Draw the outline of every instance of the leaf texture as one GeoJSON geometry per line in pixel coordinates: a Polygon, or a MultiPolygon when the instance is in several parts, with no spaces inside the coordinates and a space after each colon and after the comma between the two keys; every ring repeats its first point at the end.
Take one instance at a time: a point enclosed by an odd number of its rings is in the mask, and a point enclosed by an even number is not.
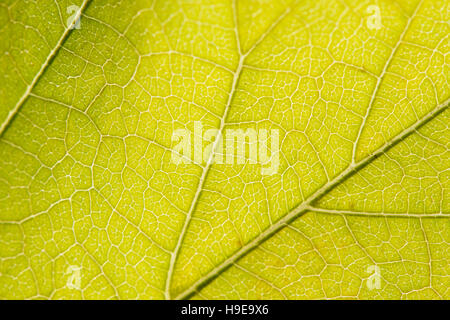
{"type": "Polygon", "coordinates": [[[37,298],[62,299],[78,298],[165,299],[343,299],[450,299],[450,130],[450,85],[450,2],[446,0],[314,0],[245,0],[65,1],[0,1],[0,97],[3,103],[0,113],[0,297],[4,299],[37,298]],[[171,139],[176,129],[193,129],[199,120],[206,129],[275,129],[280,131],[279,169],[274,175],[262,175],[260,164],[215,164],[216,148],[200,163],[175,164],[170,159],[176,143],[171,139]],[[381,28],[369,28],[367,7],[375,4],[381,12],[381,28]],[[75,267],[79,269],[80,285],[67,285],[75,267]],[[369,286],[373,269],[381,279],[376,288],[369,286]],[[79,7],[72,19],[66,10],[71,4],[79,7]],[[80,30],[70,28],[81,15],[80,30]]]}

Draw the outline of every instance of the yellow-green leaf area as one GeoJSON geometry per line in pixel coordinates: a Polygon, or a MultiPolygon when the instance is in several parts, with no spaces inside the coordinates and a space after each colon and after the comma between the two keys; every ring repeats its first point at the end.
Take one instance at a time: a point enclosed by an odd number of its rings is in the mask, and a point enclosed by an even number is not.
{"type": "Polygon", "coordinates": [[[446,0],[371,1],[335,0],[213,0],[170,0],[4,1],[0,1],[0,260],[0,299],[450,299],[450,130],[450,84],[450,2],[446,0]],[[259,163],[220,164],[213,161],[219,152],[213,147],[202,161],[174,162],[172,156],[177,147],[173,137],[181,128],[193,131],[199,122],[206,129],[277,130],[279,134],[278,166],[274,174],[263,174],[259,163]]]}

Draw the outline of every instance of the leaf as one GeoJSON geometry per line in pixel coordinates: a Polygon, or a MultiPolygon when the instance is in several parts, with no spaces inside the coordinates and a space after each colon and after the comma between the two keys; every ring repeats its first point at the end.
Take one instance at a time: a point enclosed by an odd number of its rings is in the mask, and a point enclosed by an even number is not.
{"type": "Polygon", "coordinates": [[[26,1],[16,1],[4,0],[0,5],[0,37],[2,41],[0,48],[1,55],[0,62],[2,74],[0,76],[1,81],[0,96],[4,106],[0,111],[0,132],[4,131],[7,125],[18,111],[49,64],[51,60],[56,54],[71,30],[71,25],[67,23],[78,19],[82,10],[88,2],[79,0],[73,1],[71,6],[67,6],[67,1],[54,1],[46,0],[40,1],[39,6],[36,2],[26,1]],[[75,7],[81,10],[74,11],[75,7]],[[64,12],[63,8],[68,8],[64,12]]]}
{"type": "Polygon", "coordinates": [[[1,98],[4,106],[0,112],[0,297],[5,299],[38,298],[67,299],[74,298],[171,299],[180,298],[221,299],[409,298],[450,299],[449,104],[450,1],[442,0],[390,1],[285,0],[233,1],[92,1],[1,2],[0,6],[1,98]],[[171,156],[176,144],[171,138],[177,129],[193,129],[198,121],[207,129],[272,129],[280,131],[280,166],[275,174],[263,176],[260,164],[221,164],[214,162],[219,143],[203,162],[175,164],[171,156]],[[80,29],[72,29],[80,15],[80,29]],[[74,4],[79,10],[66,11],[74,4]]]}

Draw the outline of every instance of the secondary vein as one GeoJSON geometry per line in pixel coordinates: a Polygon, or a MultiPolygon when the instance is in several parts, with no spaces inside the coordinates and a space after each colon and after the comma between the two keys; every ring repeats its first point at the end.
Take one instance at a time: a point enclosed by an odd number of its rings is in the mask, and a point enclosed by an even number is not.
{"type": "Polygon", "coordinates": [[[351,164],[339,175],[310,196],[305,201],[285,215],[285,216],[239,250],[218,266],[212,270],[203,277],[198,280],[189,288],[177,296],[177,299],[187,299],[199,289],[203,287],[243,257],[279,231],[284,227],[308,211],[314,201],[319,199],[331,189],[340,183],[345,180],[355,172],[365,166],[397,144],[402,141],[411,134],[434,118],[448,107],[450,103],[450,98],[434,109],[423,118],[410,127],[404,130],[392,140],[384,145],[374,152],[368,157],[355,164],[351,164]]]}
{"type": "Polygon", "coordinates": [[[186,218],[175,248],[171,257],[166,282],[165,295],[166,299],[170,299],[170,288],[176,263],[181,247],[194,212],[196,207],[209,171],[213,163],[217,148],[219,144],[221,135],[226,124],[226,120],[230,110],[232,102],[236,92],[237,86],[245,64],[245,60],[262,41],[272,32],[275,27],[281,23],[291,11],[291,7],[288,7],[278,19],[268,28],[245,54],[242,53],[239,37],[236,4],[233,0],[233,11],[236,35],[236,44],[240,56],[238,65],[234,74],[232,85],[226,107],[220,122],[219,132],[213,144],[212,151],[204,168],[195,194],[186,218]]]}
{"type": "Polygon", "coordinates": [[[79,10],[74,17],[72,23],[68,26],[66,28],[64,32],[58,41],[56,45],[50,53],[38,72],[35,76],[30,84],[28,85],[26,90],[17,103],[9,112],[5,120],[0,127],[0,138],[7,127],[14,117],[18,112],[29,96],[36,84],[44,73],[47,68],[52,60],[57,54],[62,46],[64,42],[69,35],[72,30],[72,26],[76,23],[89,4],[90,0],[84,0],[79,10]]]}
{"type": "Polygon", "coordinates": [[[423,0],[421,0],[412,15],[409,17],[405,27],[396,44],[386,62],[380,75],[377,79],[377,84],[376,82],[375,88],[371,96],[371,99],[367,108],[366,113],[360,126],[357,136],[353,145],[352,158],[352,163],[355,163],[356,157],[356,153],[359,141],[369,115],[382,82],[387,71],[394,57],[405,37],[410,27],[412,21],[414,17],[415,17],[423,2],[423,0]]]}

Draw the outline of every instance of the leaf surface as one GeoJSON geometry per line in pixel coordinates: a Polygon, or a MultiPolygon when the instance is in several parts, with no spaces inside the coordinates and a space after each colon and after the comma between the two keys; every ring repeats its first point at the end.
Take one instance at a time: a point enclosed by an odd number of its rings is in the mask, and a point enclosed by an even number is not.
{"type": "Polygon", "coordinates": [[[0,4],[1,76],[0,96],[5,103],[0,114],[0,298],[145,298],[149,299],[202,298],[214,299],[303,298],[450,298],[450,186],[449,155],[450,5],[449,0],[377,1],[382,25],[377,29],[370,28],[367,9],[371,1],[268,1],[119,1],[96,0],[76,3],[82,28],[72,30],[66,25],[68,1],[17,3],[4,1],[0,4]],[[216,148],[200,163],[175,164],[170,157],[176,143],[171,139],[176,129],[194,130],[194,123],[200,121],[205,129],[275,129],[280,131],[279,169],[274,175],[262,175],[260,164],[215,164],[216,148]],[[381,280],[375,289],[370,285],[374,269],[381,280]],[[22,15],[12,15],[19,5],[22,15]]]}

